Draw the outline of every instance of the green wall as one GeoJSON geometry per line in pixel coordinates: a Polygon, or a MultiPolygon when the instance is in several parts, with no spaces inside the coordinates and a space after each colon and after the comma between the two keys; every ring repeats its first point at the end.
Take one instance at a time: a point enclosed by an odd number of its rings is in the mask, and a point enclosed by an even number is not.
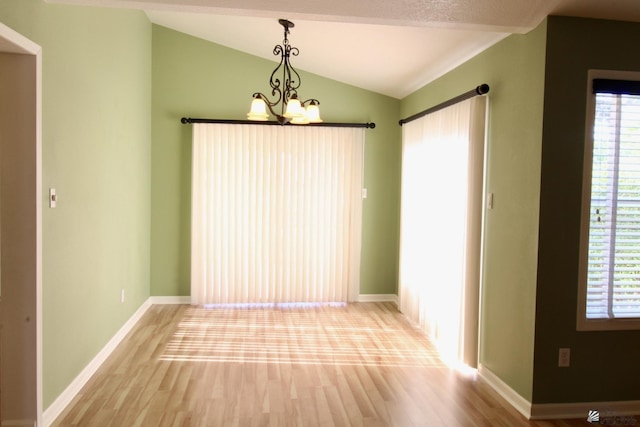
{"type": "Polygon", "coordinates": [[[587,69],[600,69],[640,71],[640,57],[637,53],[640,45],[640,24],[561,17],[550,17],[548,23],[540,216],[540,227],[535,350],[534,403],[607,401],[640,399],[639,383],[640,373],[639,353],[640,331],[576,332],[578,278],[579,236],[587,90],[587,69]],[[558,352],[559,347],[571,347],[571,368],[557,368],[558,352]]]}
{"type": "MultiPolygon", "coordinates": [[[[162,296],[185,296],[190,294],[190,196],[191,126],[180,124],[180,117],[245,119],[251,102],[251,94],[257,91],[268,93],[268,78],[277,63],[253,56],[158,26],[153,25],[153,107],[151,250],[151,294],[162,296]]],[[[301,96],[319,98],[322,116],[326,122],[376,122],[376,129],[366,130],[365,183],[369,196],[364,202],[362,249],[361,294],[395,294],[397,286],[399,217],[400,129],[397,124],[400,101],[307,73],[301,72],[301,96]]]]}
{"type": "Polygon", "coordinates": [[[149,296],[150,189],[151,87],[151,24],[142,12],[46,4],[40,0],[3,0],[0,4],[0,21],[42,46],[43,70],[43,217],[43,402],[46,409],[81,371],[149,296]],[[49,210],[47,199],[48,187],[55,187],[59,198],[58,207],[49,210]],[[125,303],[119,302],[122,288],[125,292],[125,303]]]}
{"type": "Polygon", "coordinates": [[[403,118],[485,83],[490,85],[487,154],[487,192],[494,192],[494,208],[485,212],[485,223],[481,328],[480,339],[480,363],[494,373],[528,401],[532,395],[534,327],[539,198],[539,184],[541,153],[544,71],[545,23],[527,35],[513,35],[501,41],[456,69],[402,100],[401,109],[403,118]]]}

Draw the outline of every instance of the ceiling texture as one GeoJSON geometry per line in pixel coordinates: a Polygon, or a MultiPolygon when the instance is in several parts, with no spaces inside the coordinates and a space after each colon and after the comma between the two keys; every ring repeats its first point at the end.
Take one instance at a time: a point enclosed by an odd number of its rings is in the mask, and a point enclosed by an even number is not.
{"type": "Polygon", "coordinates": [[[272,48],[283,41],[283,29],[278,22],[279,18],[290,19],[295,25],[289,36],[290,44],[300,50],[300,55],[292,59],[292,65],[296,68],[392,97],[401,99],[447,72],[509,35],[533,30],[548,14],[640,22],[640,0],[305,0],[125,0],[47,0],[55,3],[137,9],[144,10],[151,22],[250,54],[276,61],[272,48]]]}

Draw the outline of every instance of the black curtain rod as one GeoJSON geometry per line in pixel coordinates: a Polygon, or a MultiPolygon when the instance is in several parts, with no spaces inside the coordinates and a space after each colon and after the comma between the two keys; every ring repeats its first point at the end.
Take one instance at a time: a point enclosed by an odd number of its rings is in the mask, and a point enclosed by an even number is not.
{"type": "Polygon", "coordinates": [[[442,103],[430,108],[415,114],[407,118],[403,119],[399,121],[399,125],[403,126],[402,125],[427,115],[443,109],[447,107],[463,101],[470,98],[488,93],[490,88],[488,84],[482,84],[469,91],[448,100],[442,103]]]}
{"type": "MultiPolygon", "coordinates": [[[[211,119],[189,118],[182,117],[180,122],[184,124],[199,123],[214,123],[231,124],[276,125],[281,125],[278,121],[258,121],[242,120],[220,119],[211,119]]],[[[302,126],[311,126],[334,127],[344,127],[367,128],[372,129],[376,127],[375,123],[338,123],[323,122],[319,123],[312,123],[301,125],[302,126]]],[[[291,125],[289,122],[287,125],[291,125]]]]}

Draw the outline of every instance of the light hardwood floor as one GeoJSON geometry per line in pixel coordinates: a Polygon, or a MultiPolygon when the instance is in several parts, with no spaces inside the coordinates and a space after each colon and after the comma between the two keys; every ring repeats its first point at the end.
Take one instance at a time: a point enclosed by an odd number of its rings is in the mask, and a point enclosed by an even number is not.
{"type": "Polygon", "coordinates": [[[181,305],[153,305],[136,326],[53,425],[64,426],[347,426],[580,426],[589,425],[586,420],[529,422],[482,381],[450,370],[443,365],[425,336],[410,326],[392,303],[358,303],[340,307],[207,309],[181,305]]]}

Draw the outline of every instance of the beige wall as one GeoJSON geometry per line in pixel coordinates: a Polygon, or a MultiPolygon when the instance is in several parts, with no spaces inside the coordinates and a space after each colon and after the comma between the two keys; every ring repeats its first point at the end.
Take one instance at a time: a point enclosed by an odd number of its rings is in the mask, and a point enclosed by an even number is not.
{"type": "Polygon", "coordinates": [[[37,416],[37,361],[36,300],[37,286],[36,267],[37,263],[36,172],[36,56],[1,53],[0,58],[0,143],[1,253],[2,291],[1,315],[2,329],[1,355],[2,420],[35,420],[37,416]]]}

